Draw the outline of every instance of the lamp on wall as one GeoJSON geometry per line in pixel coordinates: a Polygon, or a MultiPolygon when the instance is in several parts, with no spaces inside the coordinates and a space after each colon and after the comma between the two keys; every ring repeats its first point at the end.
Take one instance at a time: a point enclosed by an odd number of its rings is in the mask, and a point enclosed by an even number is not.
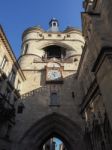
{"type": "Polygon", "coordinates": [[[24,104],[22,103],[23,102],[19,103],[18,107],[18,111],[16,112],[21,113],[22,113],[24,108],[25,108],[24,104]]]}
{"type": "Polygon", "coordinates": [[[75,95],[73,91],[72,92],[72,98],[75,98],[75,95]]]}

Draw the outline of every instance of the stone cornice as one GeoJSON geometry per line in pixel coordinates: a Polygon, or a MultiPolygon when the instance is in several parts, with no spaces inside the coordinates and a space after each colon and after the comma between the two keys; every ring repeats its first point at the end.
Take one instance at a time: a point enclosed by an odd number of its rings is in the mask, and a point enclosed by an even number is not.
{"type": "Polygon", "coordinates": [[[82,53],[79,64],[77,72],[77,79],[80,73],[81,68],[83,61],[87,48],[87,44],[85,43],[82,53]]]}
{"type": "Polygon", "coordinates": [[[94,101],[94,100],[98,94],[99,96],[100,94],[100,92],[99,87],[97,83],[96,78],[91,84],[89,89],[88,90],[87,94],[85,95],[82,102],[80,106],[81,108],[80,114],[81,112],[81,114],[86,110],[84,109],[88,109],[87,108],[90,103],[90,102],[94,101]]]}
{"type": "Polygon", "coordinates": [[[44,30],[38,27],[32,27],[27,29],[23,32],[22,39],[23,41],[24,36],[29,33],[36,32],[34,33],[47,34],[65,34],[69,33],[67,34],[74,33],[82,35],[82,33],[79,29],[73,28],[68,30],[68,29],[65,30],[61,32],[62,31],[56,32],[44,31],[44,30]]]}
{"type": "MultiPolygon", "coordinates": [[[[23,57],[30,56],[34,56],[41,59],[42,60],[42,59],[39,55],[33,54],[23,54],[25,55],[20,55],[20,58],[19,56],[18,61],[23,57]]],[[[41,64],[43,62],[41,61],[40,61],[41,64]]]]}
{"type": "Polygon", "coordinates": [[[94,17],[100,17],[100,14],[98,13],[87,12],[83,12],[81,13],[82,25],[82,35],[86,38],[87,35],[88,37],[87,32],[89,28],[90,23],[91,24],[93,16],[94,17]]]}
{"type": "MultiPolygon", "coordinates": [[[[41,56],[34,54],[32,54],[28,53],[30,54],[25,54],[20,56],[18,59],[18,61],[22,58],[20,57],[29,56],[36,56],[38,58],[42,59],[42,57],[39,57],[41,56]]],[[[72,57],[81,56],[81,54],[72,54],[74,55],[70,55],[69,57],[64,58],[65,60],[71,58],[72,57]]]]}
{"type": "Polygon", "coordinates": [[[23,44],[26,42],[33,40],[40,41],[44,41],[42,40],[47,41],[77,41],[82,43],[83,44],[85,43],[81,40],[77,39],[66,39],[68,38],[60,39],[46,39],[48,38],[44,39],[42,38],[38,39],[34,38],[33,39],[29,39],[24,41],[23,44]]]}
{"type": "Polygon", "coordinates": [[[92,71],[93,72],[96,74],[99,70],[104,61],[106,57],[111,56],[112,56],[112,47],[103,47],[100,52],[93,66],[92,71]]]}
{"type": "MultiPolygon", "coordinates": [[[[38,72],[45,71],[45,66],[44,68],[39,70],[37,69],[22,69],[23,73],[24,71],[29,72],[29,71],[32,72],[30,71],[34,72],[38,72]]],[[[66,69],[68,70],[63,70],[63,72],[67,72],[67,71],[76,73],[78,71],[76,70],[70,70],[66,69]]]]}
{"type": "Polygon", "coordinates": [[[88,13],[84,12],[81,13],[82,25],[82,35],[85,36],[85,33],[88,27],[89,21],[90,23],[91,18],[88,13]]]}
{"type": "Polygon", "coordinates": [[[94,10],[97,4],[98,0],[92,0],[94,1],[89,0],[85,0],[83,6],[84,4],[85,11],[89,11],[87,9],[89,5],[92,6],[92,10],[94,10]]]}
{"type": "Polygon", "coordinates": [[[25,80],[25,77],[17,61],[14,53],[11,47],[11,45],[10,45],[8,40],[5,34],[1,25],[0,26],[0,37],[2,41],[3,42],[5,47],[6,47],[6,49],[10,56],[13,62],[13,63],[17,69],[23,80],[25,80]]]}

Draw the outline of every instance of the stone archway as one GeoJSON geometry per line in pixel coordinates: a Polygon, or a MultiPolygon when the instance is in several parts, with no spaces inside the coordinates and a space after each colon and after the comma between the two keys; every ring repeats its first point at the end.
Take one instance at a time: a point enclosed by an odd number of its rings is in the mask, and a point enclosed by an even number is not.
{"type": "Polygon", "coordinates": [[[62,47],[66,49],[76,51],[74,52],[78,51],[72,46],[63,42],[57,41],[46,41],[38,48],[41,49],[42,49],[46,47],[55,45],[58,46],[62,47]]]}
{"type": "MultiPolygon", "coordinates": [[[[52,114],[45,117],[40,120],[31,127],[24,135],[20,141],[20,145],[24,145],[22,146],[22,150],[42,150],[42,147],[45,142],[51,137],[54,136],[62,140],[67,148],[67,150],[80,150],[80,144],[82,147],[83,141],[81,128],[71,120],[70,119],[66,117],[56,113],[52,113],[52,114]]],[[[82,149],[84,150],[84,148],[82,149]]]]}

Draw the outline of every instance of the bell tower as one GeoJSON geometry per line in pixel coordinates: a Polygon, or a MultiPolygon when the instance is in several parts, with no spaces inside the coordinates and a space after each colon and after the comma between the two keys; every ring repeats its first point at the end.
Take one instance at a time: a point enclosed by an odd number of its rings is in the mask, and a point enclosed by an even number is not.
{"type": "Polygon", "coordinates": [[[59,32],[59,23],[57,19],[53,18],[52,18],[49,23],[49,31],[54,32],[59,32]]]}
{"type": "Polygon", "coordinates": [[[41,150],[42,143],[50,136],[55,138],[57,134],[63,141],[71,140],[64,144],[68,149],[73,150],[77,143],[77,147],[76,150],[80,150],[79,146],[81,145],[81,138],[79,135],[78,143],[77,140],[77,136],[81,130],[80,127],[80,115],[77,111],[78,103],[76,92],[77,86],[77,81],[76,76],[79,63],[82,52],[82,48],[84,44],[84,40],[82,34],[79,30],[72,27],[68,27],[63,31],[59,31],[59,23],[57,19],[54,18],[49,21],[49,30],[46,31],[39,26],[30,27],[24,31],[22,38],[22,51],[21,55],[19,59],[19,63],[24,74],[26,79],[22,85],[21,94],[22,92],[21,100],[24,104],[25,108],[23,114],[17,119],[19,120],[15,130],[16,130],[16,137],[12,137],[19,140],[22,138],[21,144],[24,145],[22,150],[26,149],[39,150],[41,150]],[[68,123],[65,127],[64,125],[68,123]],[[70,129],[73,127],[75,129],[70,129]],[[73,125],[76,124],[76,126],[73,125]]]}

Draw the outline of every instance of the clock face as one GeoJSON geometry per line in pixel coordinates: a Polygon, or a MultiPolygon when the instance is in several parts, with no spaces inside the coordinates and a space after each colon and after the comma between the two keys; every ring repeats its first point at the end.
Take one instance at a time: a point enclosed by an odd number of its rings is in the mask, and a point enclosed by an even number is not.
{"type": "Polygon", "coordinates": [[[47,75],[47,79],[50,80],[60,80],[61,78],[61,72],[58,70],[48,70],[47,75]]]}

